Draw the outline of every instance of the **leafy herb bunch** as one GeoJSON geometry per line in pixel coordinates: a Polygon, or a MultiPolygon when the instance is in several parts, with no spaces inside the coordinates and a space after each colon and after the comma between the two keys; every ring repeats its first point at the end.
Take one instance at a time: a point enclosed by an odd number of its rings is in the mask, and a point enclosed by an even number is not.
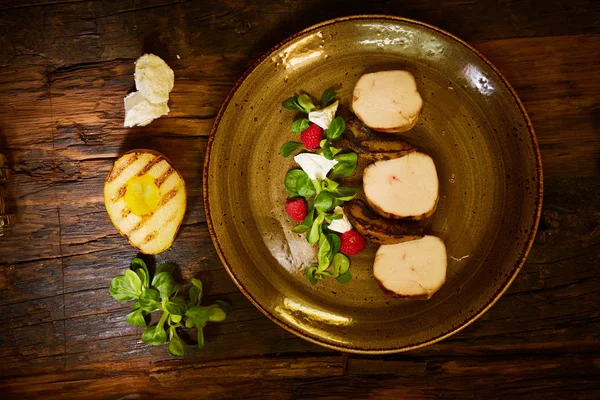
{"type": "Polygon", "coordinates": [[[202,282],[198,279],[193,278],[186,297],[178,293],[184,288],[175,282],[173,274],[176,265],[169,263],[161,264],[157,266],[154,277],[150,281],[150,273],[144,261],[138,258],[133,258],[130,269],[125,270],[123,275],[116,276],[110,283],[110,294],[119,302],[135,300],[132,306],[132,312],[125,317],[128,323],[145,328],[141,336],[143,343],[154,345],[162,345],[169,341],[168,350],[171,355],[178,356],[184,356],[185,344],[177,332],[178,328],[197,328],[197,347],[201,349],[204,345],[203,329],[207,322],[222,322],[231,311],[231,307],[225,302],[219,300],[209,306],[200,306],[202,295],[202,282]],[[147,326],[146,317],[156,311],[162,311],[161,317],[155,325],[147,326]]]}
{"type": "MultiPolygon", "coordinates": [[[[335,278],[339,283],[348,283],[351,279],[350,262],[347,256],[339,252],[340,246],[340,236],[327,228],[334,220],[343,218],[342,214],[335,213],[333,209],[352,199],[356,196],[356,188],[341,186],[335,179],[348,177],[352,175],[356,168],[358,157],[357,153],[353,152],[342,153],[342,149],[333,146],[336,141],[341,138],[346,129],[346,122],[340,115],[333,119],[325,133],[325,139],[321,140],[318,150],[327,160],[337,160],[336,164],[324,179],[312,179],[301,169],[293,169],[286,174],[284,184],[290,198],[303,197],[307,203],[307,214],[304,220],[292,229],[294,233],[306,233],[306,238],[309,244],[319,244],[318,261],[305,270],[306,275],[313,286],[319,280],[329,277],[335,278]]],[[[302,94],[287,99],[281,104],[286,110],[298,111],[308,114],[317,109],[309,95],[302,94]]],[[[306,150],[301,143],[291,141],[282,145],[280,152],[282,156],[288,157],[298,150],[306,150]]],[[[309,127],[309,118],[300,118],[293,122],[290,129],[292,133],[300,133],[309,127]]],[[[326,89],[322,94],[320,104],[322,110],[338,96],[332,89],[326,89]]]]}
{"type": "MultiPolygon", "coordinates": [[[[337,116],[332,121],[325,133],[327,138],[321,141],[319,146],[322,150],[323,156],[330,160],[334,159],[335,155],[339,153],[342,149],[336,148],[331,145],[340,138],[346,129],[345,121],[341,116],[337,116]]],[[[312,99],[306,93],[301,95],[290,97],[281,104],[286,110],[299,111],[308,114],[313,111],[317,111],[317,107],[313,103],[312,99]]],[[[297,150],[304,149],[301,143],[290,141],[281,146],[280,152],[284,157],[288,157],[297,150]]],[[[301,133],[309,127],[310,122],[308,118],[300,118],[293,122],[290,129],[292,133],[301,133]]],[[[322,109],[326,108],[337,96],[336,92],[331,89],[326,89],[322,95],[320,104],[322,109]]]]}

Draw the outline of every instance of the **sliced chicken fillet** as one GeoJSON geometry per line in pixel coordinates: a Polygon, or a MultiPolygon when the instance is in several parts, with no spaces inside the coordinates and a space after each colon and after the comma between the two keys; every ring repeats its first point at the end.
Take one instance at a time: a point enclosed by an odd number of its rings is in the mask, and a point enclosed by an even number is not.
{"type": "Polygon", "coordinates": [[[365,168],[363,175],[363,186],[365,195],[370,206],[379,214],[388,218],[408,218],[417,220],[430,216],[435,210],[438,199],[439,185],[435,165],[431,157],[423,153],[413,152],[401,157],[390,160],[378,161],[365,168]]]}
{"type": "Polygon", "coordinates": [[[354,87],[352,108],[357,117],[367,126],[374,130],[382,132],[405,132],[412,128],[417,121],[423,105],[423,101],[417,90],[416,82],[411,72],[399,70],[384,71],[366,74],[361,77],[354,87]]]}
{"type": "Polygon", "coordinates": [[[421,239],[395,244],[380,246],[376,254],[374,264],[374,277],[383,289],[389,294],[397,297],[417,299],[429,299],[442,285],[446,280],[447,257],[445,245],[440,238],[433,236],[426,236],[421,239]]]}

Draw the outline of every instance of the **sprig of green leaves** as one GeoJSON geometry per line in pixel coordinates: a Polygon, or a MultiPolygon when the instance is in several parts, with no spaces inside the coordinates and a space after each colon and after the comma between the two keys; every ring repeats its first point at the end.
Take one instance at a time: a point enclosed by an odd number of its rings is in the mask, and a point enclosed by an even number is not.
{"type": "MultiPolygon", "coordinates": [[[[349,258],[340,252],[340,237],[334,232],[330,231],[328,227],[334,220],[342,218],[342,214],[333,213],[334,208],[352,199],[356,194],[356,189],[349,187],[342,187],[333,179],[351,176],[356,168],[358,157],[356,153],[342,153],[342,149],[334,147],[334,143],[341,138],[346,129],[345,119],[337,115],[332,121],[325,133],[325,138],[319,143],[323,156],[330,160],[336,159],[338,162],[326,178],[321,181],[317,180],[311,180],[302,169],[293,169],[287,173],[284,181],[289,197],[303,197],[308,203],[308,211],[304,220],[292,228],[293,232],[306,235],[306,240],[311,244],[318,244],[317,261],[304,271],[312,285],[325,277],[332,277],[343,283],[350,282],[349,258]]],[[[309,96],[304,94],[286,99],[282,104],[285,109],[307,113],[317,109],[309,96]]],[[[301,143],[291,141],[286,143],[281,147],[280,152],[284,157],[288,157],[300,149],[304,149],[301,143]]],[[[322,93],[319,105],[321,109],[326,107],[338,97],[334,89],[327,89],[322,93]]],[[[309,120],[305,118],[298,118],[292,124],[289,130],[293,133],[300,133],[309,127],[309,120]]]]}
{"type": "MultiPolygon", "coordinates": [[[[343,187],[329,178],[325,178],[319,184],[319,192],[309,200],[308,213],[304,220],[292,229],[295,233],[306,233],[306,239],[311,244],[318,244],[319,248],[317,254],[318,262],[313,264],[305,272],[310,282],[314,284],[325,277],[333,277],[341,283],[347,283],[352,279],[349,270],[349,261],[347,257],[339,252],[341,243],[338,235],[328,230],[327,226],[337,219],[343,218],[341,214],[334,213],[333,209],[344,202],[353,199],[356,194],[356,189],[351,187],[343,187]]],[[[309,185],[308,176],[304,185],[309,185]]]]}
{"type": "MultiPolygon", "coordinates": [[[[326,139],[319,144],[323,151],[324,156],[331,160],[333,156],[342,150],[331,146],[333,142],[339,139],[346,129],[345,120],[340,116],[334,118],[325,133],[326,139]]],[[[300,111],[307,114],[318,109],[317,108],[308,94],[302,94],[297,96],[293,96],[285,100],[281,105],[286,109],[294,111],[300,111]]],[[[293,133],[300,133],[309,127],[310,121],[306,118],[300,118],[293,122],[289,130],[293,133]]],[[[320,104],[320,109],[324,108],[330,103],[337,98],[336,92],[332,89],[327,89],[322,93],[320,104]]],[[[281,147],[280,152],[284,157],[288,157],[296,150],[302,147],[301,143],[293,142],[287,142],[281,147]]]]}
{"type": "Polygon", "coordinates": [[[116,300],[121,302],[135,300],[132,306],[132,312],[125,317],[128,323],[144,328],[141,338],[144,343],[152,345],[162,345],[168,341],[168,352],[174,356],[183,356],[185,351],[185,343],[178,334],[178,330],[184,328],[197,328],[198,346],[201,349],[204,345],[203,329],[207,322],[222,322],[231,311],[231,307],[223,301],[217,301],[209,306],[201,306],[202,290],[202,281],[193,277],[186,297],[178,293],[184,288],[175,282],[173,275],[175,264],[167,263],[158,266],[152,279],[145,263],[142,259],[134,258],[129,269],[125,270],[123,275],[116,276],[110,283],[110,293],[116,300]],[[147,326],[148,315],[156,311],[162,311],[161,317],[155,325],[147,326]]]}

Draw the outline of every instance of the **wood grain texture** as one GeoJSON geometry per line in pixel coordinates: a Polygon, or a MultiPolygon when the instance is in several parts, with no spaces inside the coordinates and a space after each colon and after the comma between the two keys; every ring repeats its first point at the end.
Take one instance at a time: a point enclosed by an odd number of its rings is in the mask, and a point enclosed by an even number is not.
{"type": "Polygon", "coordinates": [[[18,215],[13,235],[0,238],[0,386],[5,398],[315,398],[598,398],[600,362],[600,134],[600,3],[591,1],[419,1],[315,1],[145,1],[97,2],[77,0],[8,0],[0,3],[0,151],[7,156],[13,171],[7,188],[9,208],[18,215]],[[447,30],[469,41],[499,68],[520,95],[537,131],[544,164],[545,186],[544,214],[536,242],[524,268],[505,296],[483,317],[459,333],[435,345],[402,354],[376,357],[348,356],[303,341],[272,323],[246,300],[223,269],[208,235],[202,204],[201,173],[208,136],[216,113],[234,82],[256,58],[285,37],[324,19],[359,13],[385,13],[419,19],[447,30]],[[136,252],[112,227],[102,204],[102,183],[117,155],[140,146],[156,149],[171,159],[188,185],[188,210],[174,247],[154,261],[178,261],[182,280],[197,276],[204,281],[207,300],[225,299],[235,308],[227,322],[207,327],[205,350],[187,353],[185,359],[171,359],[165,348],[142,345],[139,328],[124,323],[129,306],[115,302],[107,292],[111,278],[122,272],[136,252]],[[144,128],[123,129],[123,96],[133,89],[133,61],[146,50],[164,57],[175,71],[176,83],[170,98],[171,114],[144,128]]]}

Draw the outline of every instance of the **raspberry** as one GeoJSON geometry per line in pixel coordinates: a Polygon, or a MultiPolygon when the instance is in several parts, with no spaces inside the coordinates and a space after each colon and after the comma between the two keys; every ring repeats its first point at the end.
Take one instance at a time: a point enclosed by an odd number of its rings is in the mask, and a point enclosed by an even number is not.
{"type": "Polygon", "coordinates": [[[290,218],[297,222],[303,221],[307,214],[307,207],[305,201],[301,198],[294,198],[286,200],[285,209],[290,218]]]}
{"type": "Polygon", "coordinates": [[[305,148],[309,150],[313,150],[319,146],[321,141],[322,135],[322,129],[318,125],[314,124],[310,124],[310,126],[301,133],[300,137],[303,144],[305,148]]]}
{"type": "Polygon", "coordinates": [[[347,255],[355,255],[361,252],[365,246],[365,241],[358,231],[352,229],[340,235],[341,245],[339,251],[347,255]]]}

